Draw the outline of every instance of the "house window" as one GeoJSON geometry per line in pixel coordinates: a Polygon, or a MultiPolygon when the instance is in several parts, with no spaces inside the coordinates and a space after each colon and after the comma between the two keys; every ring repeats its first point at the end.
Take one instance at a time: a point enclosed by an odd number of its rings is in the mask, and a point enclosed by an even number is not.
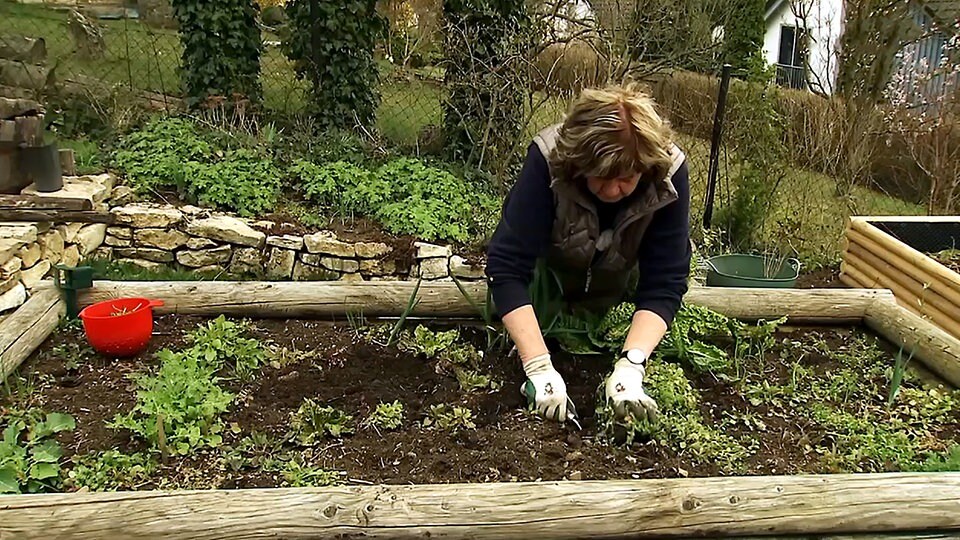
{"type": "Polygon", "coordinates": [[[799,89],[806,89],[806,49],[803,29],[792,26],[782,25],[781,29],[777,69],[777,84],[799,89]]]}

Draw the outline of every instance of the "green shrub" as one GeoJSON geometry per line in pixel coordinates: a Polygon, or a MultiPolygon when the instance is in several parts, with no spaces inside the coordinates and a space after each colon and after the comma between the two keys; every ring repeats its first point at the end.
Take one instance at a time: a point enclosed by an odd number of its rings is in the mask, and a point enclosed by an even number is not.
{"type": "Polygon", "coordinates": [[[257,11],[255,3],[244,0],[219,0],[212,2],[201,0],[172,0],[171,4],[178,23],[180,40],[183,47],[181,60],[184,89],[191,104],[201,103],[209,96],[217,95],[231,98],[236,94],[254,100],[259,100],[261,92],[259,78],[262,41],[256,19],[257,11]]]}
{"type": "Polygon", "coordinates": [[[313,202],[342,214],[360,214],[375,218],[390,232],[396,234],[410,234],[426,240],[446,240],[465,241],[488,230],[490,217],[497,213],[497,203],[494,198],[447,171],[426,165],[418,159],[401,158],[388,162],[374,172],[343,161],[320,165],[298,159],[287,169],[290,175],[298,179],[307,197],[313,202]]]}
{"type": "Polygon", "coordinates": [[[125,174],[130,185],[141,193],[168,189],[177,191],[180,196],[193,203],[234,211],[243,216],[253,216],[271,209],[276,204],[280,190],[280,172],[269,156],[248,148],[225,149],[212,142],[213,136],[203,133],[195,123],[179,118],[163,118],[152,122],[123,138],[114,156],[115,165],[125,174]]]}
{"type": "Polygon", "coordinates": [[[292,0],[284,6],[289,17],[288,32],[282,42],[282,50],[294,64],[298,78],[311,81],[311,112],[321,127],[352,128],[355,124],[368,125],[374,123],[379,99],[376,91],[379,75],[373,53],[377,38],[386,30],[385,22],[375,9],[376,0],[292,0]]]}

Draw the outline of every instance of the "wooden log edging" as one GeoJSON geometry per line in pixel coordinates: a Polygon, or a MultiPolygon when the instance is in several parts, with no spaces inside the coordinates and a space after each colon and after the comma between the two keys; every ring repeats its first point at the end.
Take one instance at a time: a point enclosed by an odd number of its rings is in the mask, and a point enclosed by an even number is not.
{"type": "MultiPolygon", "coordinates": [[[[892,290],[899,304],[915,314],[928,319],[956,338],[960,338],[960,275],[931,258],[871,224],[867,219],[882,221],[876,218],[855,217],[850,219],[846,233],[841,266],[841,279],[846,283],[855,283],[867,287],[880,287],[892,290]]],[[[953,222],[957,217],[950,217],[953,222]]]]}
{"type": "Polygon", "coordinates": [[[65,305],[56,289],[47,288],[36,291],[26,303],[0,324],[0,381],[2,381],[36,350],[57,326],[65,311],[65,305]]]}
{"type": "Polygon", "coordinates": [[[898,304],[886,302],[876,302],[867,308],[864,324],[894,344],[901,345],[905,356],[913,355],[933,371],[956,387],[960,387],[960,340],[941,328],[898,304]]]}
{"type": "MultiPolygon", "coordinates": [[[[80,291],[79,300],[82,306],[113,298],[134,296],[162,300],[166,305],[156,309],[158,313],[175,313],[189,315],[219,315],[269,317],[343,316],[349,313],[373,316],[398,316],[404,311],[416,286],[414,281],[389,281],[362,283],[322,282],[236,282],[214,281],[188,282],[121,282],[97,281],[92,289],[80,291]]],[[[890,291],[873,289],[772,289],[692,287],[684,298],[684,302],[708,307],[728,316],[743,319],[772,319],[785,316],[796,322],[840,323],[861,322],[868,306],[875,301],[895,302],[890,291]]],[[[480,313],[463,295],[454,282],[422,282],[418,294],[419,302],[410,315],[441,317],[477,317],[480,313]]],[[[487,299],[485,283],[463,283],[464,288],[477,305],[483,305],[487,299]]]]}
{"type": "Polygon", "coordinates": [[[856,255],[856,251],[852,250],[845,255],[846,260],[842,262],[843,271],[858,276],[866,282],[869,286],[889,289],[894,293],[900,305],[914,313],[929,320],[955,336],[960,335],[960,319],[957,315],[958,307],[949,304],[944,305],[943,299],[901,273],[892,272],[888,273],[877,268],[878,261],[869,261],[856,255]]]}
{"type": "Polygon", "coordinates": [[[614,481],[598,481],[295,488],[153,492],[83,493],[0,497],[0,538],[32,539],[157,538],[168,539],[256,538],[313,539],[340,538],[445,538],[496,539],[653,538],[689,536],[724,537],[750,535],[830,534],[839,533],[960,530],[960,473],[890,473],[874,474],[725,477],[614,481]]]}

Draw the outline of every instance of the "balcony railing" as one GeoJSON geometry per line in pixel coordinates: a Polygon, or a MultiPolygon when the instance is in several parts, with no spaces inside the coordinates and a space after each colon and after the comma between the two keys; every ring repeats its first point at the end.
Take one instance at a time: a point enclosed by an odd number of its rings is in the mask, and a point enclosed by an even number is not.
{"type": "Polygon", "coordinates": [[[781,86],[797,89],[807,89],[806,71],[804,66],[792,66],[780,64],[776,64],[776,83],[781,86]]]}

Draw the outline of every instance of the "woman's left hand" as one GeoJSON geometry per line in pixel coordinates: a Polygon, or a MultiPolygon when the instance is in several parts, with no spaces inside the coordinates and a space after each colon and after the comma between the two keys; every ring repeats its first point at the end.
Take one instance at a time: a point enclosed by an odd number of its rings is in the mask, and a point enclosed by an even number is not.
{"type": "Polygon", "coordinates": [[[634,364],[626,359],[621,359],[615,364],[613,372],[608,376],[605,384],[606,398],[611,405],[617,419],[624,419],[631,415],[637,421],[648,420],[652,422],[656,421],[658,414],[658,408],[656,402],[646,394],[643,388],[644,369],[642,365],[634,364]]]}

